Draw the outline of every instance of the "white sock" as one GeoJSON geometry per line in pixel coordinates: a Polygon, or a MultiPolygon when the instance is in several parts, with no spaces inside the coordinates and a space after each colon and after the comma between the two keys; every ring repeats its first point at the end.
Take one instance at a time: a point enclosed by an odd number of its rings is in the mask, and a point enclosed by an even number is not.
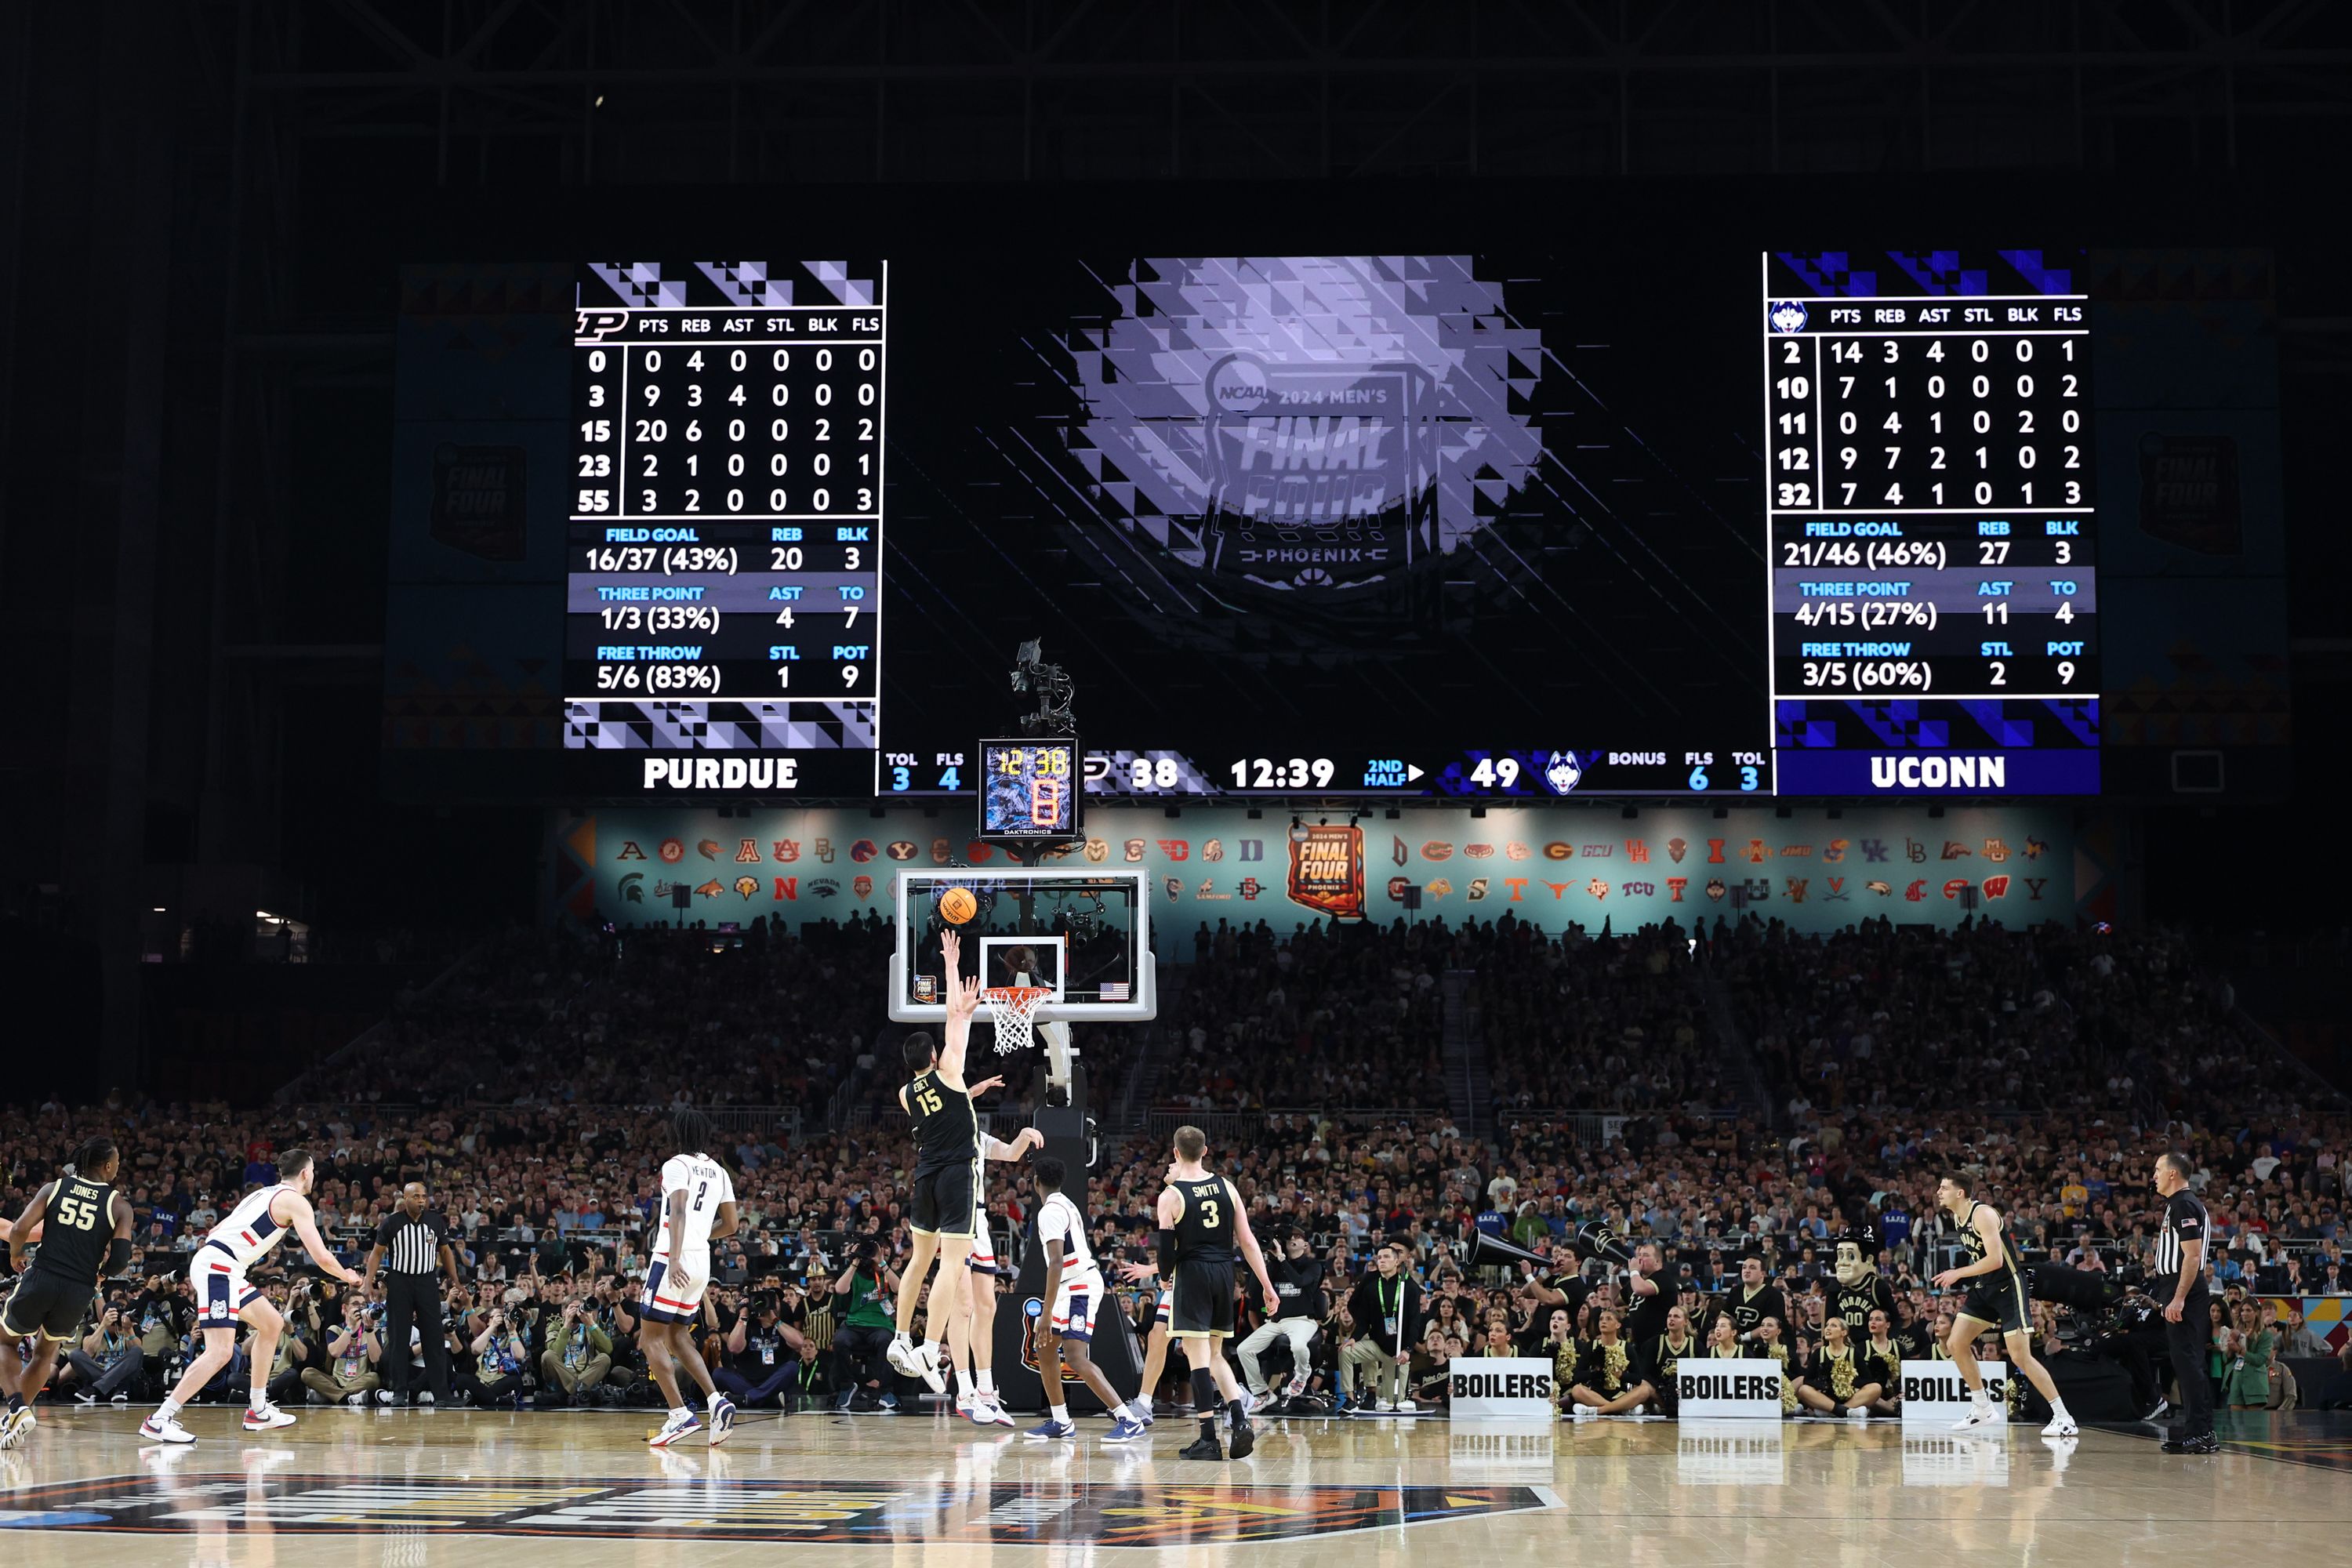
{"type": "Polygon", "coordinates": [[[708,1407],[714,1411],[726,1400],[725,1394],[714,1389],[708,1396],[708,1407]]]}
{"type": "Polygon", "coordinates": [[[1070,1418],[1066,1405],[1055,1405],[1051,1407],[1051,1420],[1057,1424],[1069,1424],[1070,1418]]]}
{"type": "Polygon", "coordinates": [[[178,1401],[167,1398],[160,1405],[154,1418],[158,1426],[169,1424],[184,1406],[178,1401]]]}
{"type": "Polygon", "coordinates": [[[960,1366],[954,1369],[959,1396],[969,1399],[973,1392],[973,1384],[971,1375],[963,1368],[960,1366]]]}
{"type": "Polygon", "coordinates": [[[910,1333],[905,1330],[898,1330],[894,1335],[894,1343],[900,1346],[907,1346],[911,1344],[910,1333]]]}
{"type": "Polygon", "coordinates": [[[2061,1397],[2053,1399],[2052,1404],[2053,1417],[2060,1419],[2071,1419],[2064,1400],[2061,1397]]]}
{"type": "Polygon", "coordinates": [[[691,1417],[691,1412],[689,1407],[683,1405],[673,1408],[670,1414],[670,1420],[674,1423],[681,1422],[691,1417]]]}
{"type": "Polygon", "coordinates": [[[926,1341],[926,1348],[931,1352],[935,1359],[944,1359],[945,1342],[943,1339],[932,1338],[926,1341]]]}
{"type": "Polygon", "coordinates": [[[980,1393],[992,1399],[997,1394],[992,1368],[982,1368],[977,1371],[975,1374],[980,1393]]]}
{"type": "Polygon", "coordinates": [[[1149,1416],[1151,1413],[1150,1400],[1140,1394],[1129,1402],[1128,1408],[1139,1416],[1149,1416]]]}

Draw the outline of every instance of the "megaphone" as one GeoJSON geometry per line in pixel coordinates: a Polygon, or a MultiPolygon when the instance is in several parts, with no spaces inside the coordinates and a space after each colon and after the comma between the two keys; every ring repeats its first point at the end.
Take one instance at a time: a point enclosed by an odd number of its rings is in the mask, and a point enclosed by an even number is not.
{"type": "Polygon", "coordinates": [[[1630,1264],[1633,1259],[1633,1249],[1623,1239],[1617,1237],[1606,1226],[1596,1223],[1588,1223],[1578,1229],[1575,1244],[1580,1253],[1591,1257],[1597,1257],[1616,1264],[1630,1264]]]}
{"type": "Polygon", "coordinates": [[[2090,1273],[2055,1263],[2029,1265],[2028,1272],[2032,1296],[2086,1311],[2105,1311],[2121,1304],[2128,1291],[2109,1275],[2090,1273]]]}
{"type": "Polygon", "coordinates": [[[1468,1247],[1465,1261],[1468,1268],[1508,1268],[1511,1263],[1521,1261],[1532,1263],[1542,1268],[1551,1268],[1550,1260],[1514,1243],[1481,1230],[1474,1232],[1468,1247]]]}

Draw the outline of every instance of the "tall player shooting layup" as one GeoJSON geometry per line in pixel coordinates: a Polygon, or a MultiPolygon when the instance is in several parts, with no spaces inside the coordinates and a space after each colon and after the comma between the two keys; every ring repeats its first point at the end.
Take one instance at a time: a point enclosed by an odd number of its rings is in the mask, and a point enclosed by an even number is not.
{"type": "Polygon", "coordinates": [[[912,1180],[911,1254],[899,1285],[896,1334],[885,1355],[900,1375],[921,1378],[933,1393],[945,1391],[947,1360],[944,1341],[950,1325],[962,1311],[971,1285],[969,1268],[980,1175],[980,1135],[977,1118],[963,1075],[972,1016],[980,1003],[981,980],[960,973],[960,935],[951,930],[942,933],[945,1008],[944,1045],[937,1047],[927,1031],[910,1035],[904,1046],[906,1063],[916,1075],[898,1096],[913,1121],[918,1157],[912,1180]],[[935,1257],[942,1265],[929,1300],[926,1342],[917,1347],[910,1336],[919,1292],[935,1257]]]}
{"type": "Polygon", "coordinates": [[[1217,1415],[1221,1403],[1229,1418],[1232,1458],[1245,1458],[1254,1449],[1254,1435],[1239,1384],[1222,1351],[1235,1328],[1234,1265],[1236,1252],[1250,1264],[1267,1301],[1278,1298],[1239,1194],[1228,1180],[1205,1171],[1206,1134],[1188,1125],[1176,1130],[1168,1183],[1158,1201],[1158,1263],[1129,1265],[1125,1271],[1131,1281],[1160,1274],[1171,1282],[1171,1336],[1185,1353],[1201,1425],[1201,1436],[1180,1452],[1186,1458],[1224,1459],[1217,1431],[1217,1415]]]}

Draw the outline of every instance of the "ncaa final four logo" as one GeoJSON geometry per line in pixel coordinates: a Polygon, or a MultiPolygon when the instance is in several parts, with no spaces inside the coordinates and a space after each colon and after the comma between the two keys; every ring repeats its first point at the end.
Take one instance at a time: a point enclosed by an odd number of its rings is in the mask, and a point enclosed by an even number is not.
{"type": "MultiPolygon", "coordinates": [[[[1414,581],[1496,523],[1543,458],[1543,435],[1531,412],[1546,357],[1539,331],[1510,317],[1502,283],[1481,276],[1482,258],[1465,256],[1307,257],[1136,258],[1117,290],[1118,314],[1080,326],[1070,385],[1084,407],[1068,443],[1125,521],[1190,568],[1287,596],[1283,614],[1297,616],[1304,595],[1354,614],[1368,584],[1414,581]]],[[[1294,639],[1317,633],[1294,620],[1283,629],[1294,639]]]]}
{"type": "Polygon", "coordinates": [[[1427,416],[1427,374],[1412,365],[1348,366],[1270,364],[1254,356],[1235,355],[1219,363],[1208,376],[1209,494],[1207,550],[1212,565],[1228,565],[1252,576],[1307,588],[1376,578],[1429,553],[1434,545],[1436,426],[1427,416]]]}

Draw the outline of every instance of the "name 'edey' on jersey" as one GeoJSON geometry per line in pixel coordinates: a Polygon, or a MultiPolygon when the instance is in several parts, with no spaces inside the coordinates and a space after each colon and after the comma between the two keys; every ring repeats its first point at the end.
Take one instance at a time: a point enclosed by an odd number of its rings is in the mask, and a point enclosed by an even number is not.
{"type": "Polygon", "coordinates": [[[663,1167],[659,1197],[659,1225],[654,1248],[655,1257],[680,1256],[673,1247],[669,1213],[669,1195],[681,1191],[687,1194],[684,1237],[679,1243],[684,1256],[707,1255],[712,1225],[720,1205],[734,1200],[735,1194],[727,1170],[704,1153],[673,1155],[663,1167]]]}

